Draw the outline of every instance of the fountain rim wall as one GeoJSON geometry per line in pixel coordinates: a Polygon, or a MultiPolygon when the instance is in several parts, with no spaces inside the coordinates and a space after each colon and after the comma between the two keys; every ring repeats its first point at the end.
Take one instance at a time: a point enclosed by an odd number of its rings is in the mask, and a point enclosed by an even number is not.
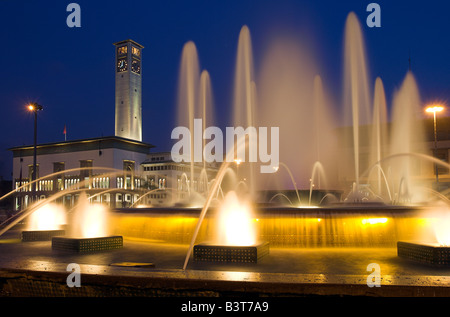
{"type": "MultiPolygon", "coordinates": [[[[372,215],[407,216],[411,216],[428,209],[430,207],[418,206],[400,206],[394,205],[368,204],[361,203],[361,204],[336,205],[316,208],[306,207],[272,206],[254,206],[256,216],[311,216],[317,217],[338,216],[372,215]]],[[[132,215],[130,214],[143,215],[168,216],[187,216],[198,217],[203,209],[199,207],[176,207],[178,206],[162,207],[121,208],[116,208],[110,211],[114,214],[132,215]]],[[[216,214],[216,208],[210,207],[206,215],[208,217],[216,214]]]]}

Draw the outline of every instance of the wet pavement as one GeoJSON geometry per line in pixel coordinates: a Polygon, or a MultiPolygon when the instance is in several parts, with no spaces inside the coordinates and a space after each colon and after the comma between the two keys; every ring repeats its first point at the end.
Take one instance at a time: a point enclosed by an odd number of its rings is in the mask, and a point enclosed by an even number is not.
{"type": "MultiPolygon", "coordinates": [[[[450,295],[450,268],[436,268],[412,262],[398,257],[396,248],[270,248],[270,254],[254,264],[239,264],[197,263],[191,258],[186,270],[182,270],[189,245],[168,244],[161,241],[140,240],[124,238],[124,248],[94,253],[77,253],[52,250],[51,241],[35,242],[21,242],[19,230],[11,230],[0,237],[0,270],[4,272],[55,272],[68,274],[66,268],[69,263],[76,263],[80,265],[81,273],[99,277],[103,276],[136,279],[145,279],[162,281],[166,284],[176,280],[182,288],[201,288],[205,291],[217,291],[217,287],[224,287],[221,282],[237,283],[241,282],[252,283],[253,292],[260,292],[264,289],[273,293],[311,292],[320,294],[323,290],[317,290],[316,285],[326,285],[335,287],[328,294],[355,294],[360,295],[371,294],[392,296],[406,294],[398,291],[398,287],[412,287],[411,296],[418,292],[417,287],[423,287],[428,291],[432,288],[442,296],[450,295]],[[379,265],[381,277],[381,287],[368,288],[367,277],[373,272],[367,268],[372,262],[379,265]],[[113,265],[122,262],[153,264],[145,267],[121,266],[113,265]],[[203,285],[191,286],[200,281],[209,281],[208,286],[203,285]],[[353,286],[358,286],[360,290],[356,290],[353,286]],[[392,287],[387,294],[388,286],[392,287]],[[351,290],[345,288],[352,285],[351,290]]],[[[238,290],[240,285],[226,286],[238,290]]],[[[248,291],[248,283],[243,291],[248,291]]]]}

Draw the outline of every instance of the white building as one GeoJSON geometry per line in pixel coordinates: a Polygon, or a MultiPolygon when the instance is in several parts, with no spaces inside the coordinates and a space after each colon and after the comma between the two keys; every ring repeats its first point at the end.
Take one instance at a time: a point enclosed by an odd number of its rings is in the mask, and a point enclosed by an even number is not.
{"type": "MultiPolygon", "coordinates": [[[[34,162],[34,145],[14,147],[10,149],[13,153],[13,183],[15,192],[15,211],[25,208],[34,200],[52,197],[70,207],[74,205],[81,191],[85,191],[92,201],[104,203],[113,208],[129,207],[138,204],[168,204],[184,197],[184,192],[189,193],[189,177],[182,176],[191,174],[186,170],[190,164],[184,163],[176,164],[171,160],[170,153],[149,153],[153,145],[142,142],[142,52],[143,46],[130,39],[115,43],[116,57],[115,66],[115,136],[42,144],[37,145],[36,173],[36,189],[31,185],[34,162]],[[158,191],[148,192],[155,189],[158,191]]],[[[203,174],[212,177],[214,170],[209,165],[203,174]]],[[[203,186],[195,181],[194,187],[203,186]]],[[[196,167],[196,173],[200,174],[201,170],[196,167]]]]}
{"type": "Polygon", "coordinates": [[[173,161],[170,152],[150,153],[146,160],[141,163],[143,172],[142,177],[143,181],[152,191],[147,194],[146,204],[154,205],[172,205],[177,202],[181,203],[189,198],[189,195],[194,192],[198,194],[203,194],[207,192],[218,170],[217,163],[197,163],[193,165],[183,162],[178,163],[173,161]],[[192,167],[194,171],[194,181],[190,180],[190,173],[192,167]]]}
{"type": "Polygon", "coordinates": [[[26,208],[34,197],[44,199],[64,191],[64,195],[57,199],[68,206],[73,206],[80,192],[84,189],[90,195],[98,195],[92,200],[105,203],[112,207],[121,207],[130,205],[139,195],[139,190],[144,189],[140,176],[140,163],[146,160],[149,151],[152,145],[114,136],[108,137],[70,141],[57,143],[41,144],[37,146],[37,173],[36,192],[30,183],[33,169],[33,146],[17,147],[10,149],[13,153],[13,171],[14,187],[18,190],[15,196],[15,209],[26,208]]]}

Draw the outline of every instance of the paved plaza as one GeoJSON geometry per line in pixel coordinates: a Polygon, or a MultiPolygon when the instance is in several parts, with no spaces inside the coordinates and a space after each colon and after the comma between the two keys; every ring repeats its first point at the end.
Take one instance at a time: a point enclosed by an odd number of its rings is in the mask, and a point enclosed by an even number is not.
{"type": "Polygon", "coordinates": [[[270,254],[254,264],[242,264],[198,263],[191,258],[186,270],[182,270],[189,245],[166,244],[162,241],[129,239],[125,238],[123,248],[95,253],[77,253],[52,250],[51,241],[31,242],[21,242],[20,231],[16,229],[5,233],[0,240],[0,278],[3,280],[3,296],[47,296],[48,285],[38,287],[39,283],[23,289],[16,285],[15,292],[22,291],[26,293],[12,293],[12,280],[45,280],[47,284],[58,283],[61,294],[52,287],[55,296],[68,296],[71,290],[66,284],[68,264],[75,263],[80,266],[82,286],[96,286],[84,295],[116,296],[112,289],[127,289],[120,295],[155,296],[161,295],[194,296],[222,296],[227,294],[281,296],[301,296],[316,295],[339,296],[450,296],[450,268],[437,268],[411,262],[398,257],[396,248],[270,248],[270,254]],[[373,272],[367,270],[370,263],[379,264],[381,274],[380,287],[368,287],[367,278],[373,272]]]}

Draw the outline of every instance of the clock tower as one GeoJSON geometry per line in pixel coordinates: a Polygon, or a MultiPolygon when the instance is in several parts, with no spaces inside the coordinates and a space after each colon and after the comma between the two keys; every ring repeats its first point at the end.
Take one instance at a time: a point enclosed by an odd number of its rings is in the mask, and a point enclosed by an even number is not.
{"type": "Polygon", "coordinates": [[[141,54],[143,46],[132,40],[125,40],[114,44],[116,48],[115,83],[115,135],[117,136],[142,142],[142,94],[141,90],[142,84],[141,54]]]}

